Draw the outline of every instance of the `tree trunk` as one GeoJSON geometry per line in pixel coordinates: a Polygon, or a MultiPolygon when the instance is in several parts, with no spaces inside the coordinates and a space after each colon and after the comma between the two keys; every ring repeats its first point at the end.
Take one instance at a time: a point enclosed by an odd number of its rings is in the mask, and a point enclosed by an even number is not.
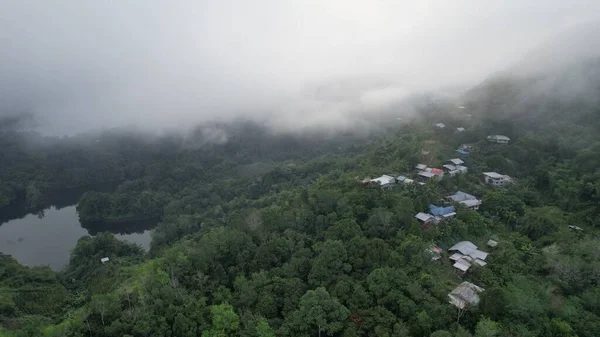
{"type": "Polygon", "coordinates": [[[318,336],[321,337],[321,328],[319,324],[318,327],[318,336]]]}
{"type": "Polygon", "coordinates": [[[85,320],[90,334],[90,337],[92,337],[92,333],[91,328],[89,322],[90,321],[86,318],[85,320]]]}

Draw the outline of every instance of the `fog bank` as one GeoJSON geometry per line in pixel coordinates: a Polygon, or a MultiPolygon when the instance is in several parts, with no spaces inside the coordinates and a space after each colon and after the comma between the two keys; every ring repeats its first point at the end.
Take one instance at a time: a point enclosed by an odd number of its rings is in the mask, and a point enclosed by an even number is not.
{"type": "Polygon", "coordinates": [[[584,0],[566,2],[550,0],[515,1],[357,1],[351,0],[313,1],[269,0],[249,1],[173,1],[143,0],[117,1],[57,1],[5,0],[0,3],[0,115],[33,114],[44,132],[57,134],[72,133],[89,129],[131,124],[152,129],[187,127],[200,122],[240,117],[264,120],[280,129],[316,126],[347,127],[359,124],[351,116],[371,114],[390,108],[412,93],[453,85],[469,86],[480,81],[488,74],[518,62],[528,51],[559,34],[583,23],[599,19],[600,2],[584,0]]]}

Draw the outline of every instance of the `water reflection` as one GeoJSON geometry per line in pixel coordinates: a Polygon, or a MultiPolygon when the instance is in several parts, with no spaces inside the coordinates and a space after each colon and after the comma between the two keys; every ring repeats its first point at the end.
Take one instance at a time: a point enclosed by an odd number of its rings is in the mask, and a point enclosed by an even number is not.
{"type": "Polygon", "coordinates": [[[0,226],[9,221],[23,218],[31,214],[35,214],[40,218],[44,218],[46,209],[54,208],[59,210],[63,208],[75,205],[83,194],[88,191],[107,192],[114,192],[117,188],[119,184],[118,182],[85,186],[78,188],[67,189],[52,193],[44,199],[50,200],[38,207],[33,209],[27,206],[26,202],[22,201],[7,207],[0,208],[0,226]]]}
{"type": "MultiPolygon", "coordinates": [[[[85,227],[80,224],[75,205],[79,198],[85,191],[78,190],[72,190],[62,194],[60,198],[54,200],[51,207],[30,212],[24,211],[25,208],[14,207],[8,212],[0,211],[0,252],[11,255],[21,263],[30,266],[48,265],[54,269],[60,269],[68,263],[70,251],[74,248],[79,238],[86,235],[95,235],[100,232],[107,231],[114,233],[117,238],[141,245],[145,250],[149,249],[151,239],[149,230],[156,225],[156,221],[138,221],[108,224],[104,223],[86,224],[85,227]]],[[[116,187],[105,187],[104,191],[113,190],[116,187]]]]}

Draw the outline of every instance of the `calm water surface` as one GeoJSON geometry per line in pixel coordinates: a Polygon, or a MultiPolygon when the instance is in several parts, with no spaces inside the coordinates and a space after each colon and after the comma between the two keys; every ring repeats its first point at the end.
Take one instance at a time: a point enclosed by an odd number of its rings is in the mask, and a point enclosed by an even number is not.
{"type": "MultiPolygon", "coordinates": [[[[74,248],[79,238],[90,234],[79,222],[75,204],[58,209],[54,206],[43,211],[43,218],[35,214],[29,214],[22,218],[11,220],[0,225],[0,252],[11,255],[22,264],[30,266],[48,265],[54,269],[59,269],[68,264],[70,251],[74,248]]],[[[148,250],[150,243],[150,230],[156,223],[148,223],[146,224],[137,224],[133,230],[129,226],[126,234],[112,231],[117,238],[141,245],[144,249],[148,250]]]]}

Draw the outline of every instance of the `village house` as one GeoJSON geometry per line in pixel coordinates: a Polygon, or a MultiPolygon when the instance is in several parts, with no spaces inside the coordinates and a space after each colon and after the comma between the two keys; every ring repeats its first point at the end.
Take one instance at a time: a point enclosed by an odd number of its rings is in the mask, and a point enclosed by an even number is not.
{"type": "Polygon", "coordinates": [[[469,154],[469,152],[468,152],[463,149],[460,149],[460,148],[454,151],[459,154],[459,156],[463,157],[467,157],[469,154]]]}
{"type": "Polygon", "coordinates": [[[396,178],[396,179],[398,183],[409,184],[413,184],[414,182],[414,180],[402,175],[401,175],[396,178]]]}
{"type": "Polygon", "coordinates": [[[434,125],[438,128],[441,129],[445,128],[445,124],[442,123],[438,123],[434,125]]]}
{"type": "Polygon", "coordinates": [[[434,168],[428,168],[428,167],[418,173],[419,176],[426,179],[427,180],[434,178],[440,180],[443,178],[444,172],[442,169],[434,168]]]}
{"type": "Polygon", "coordinates": [[[468,172],[468,168],[464,166],[460,165],[456,166],[450,164],[446,164],[442,166],[450,175],[452,177],[459,174],[464,174],[468,172]]]}
{"type": "Polygon", "coordinates": [[[423,164],[418,164],[415,166],[415,170],[416,169],[420,171],[424,171],[423,170],[427,169],[427,165],[423,164]]]}
{"type": "Polygon", "coordinates": [[[511,139],[507,137],[502,135],[491,135],[487,137],[487,140],[490,142],[500,144],[508,144],[508,143],[510,140],[511,139]]]}
{"type": "Polygon", "coordinates": [[[375,183],[380,185],[382,189],[391,189],[397,180],[393,177],[388,175],[381,175],[383,176],[373,179],[370,180],[371,183],[375,183]]]}
{"type": "Polygon", "coordinates": [[[440,260],[442,256],[443,250],[443,249],[433,244],[427,249],[427,251],[431,256],[431,260],[434,261],[440,260]]]}
{"type": "Polygon", "coordinates": [[[511,177],[507,175],[503,175],[495,172],[484,172],[483,175],[484,175],[485,183],[489,185],[491,185],[495,187],[502,187],[512,183],[512,179],[511,177]]]}
{"type": "Polygon", "coordinates": [[[448,258],[454,262],[453,267],[459,270],[463,273],[467,272],[470,267],[474,265],[482,267],[486,265],[485,260],[489,254],[480,250],[470,241],[461,241],[456,244],[449,249],[449,252],[455,252],[448,258]]]}
{"type": "Polygon", "coordinates": [[[420,223],[424,224],[428,224],[435,221],[435,217],[433,215],[421,212],[419,212],[419,213],[415,215],[415,217],[420,223]]]}
{"type": "Polygon", "coordinates": [[[465,281],[455,288],[452,292],[448,294],[449,299],[450,299],[449,303],[460,309],[464,309],[468,306],[472,305],[476,305],[479,303],[480,299],[478,294],[484,291],[484,289],[469,282],[465,281]]]}
{"type": "Polygon", "coordinates": [[[430,214],[437,218],[436,219],[440,221],[451,217],[456,215],[455,209],[453,206],[449,206],[443,207],[430,204],[429,206],[430,214]]]}
{"type": "Polygon", "coordinates": [[[454,176],[458,174],[464,174],[468,172],[468,168],[461,164],[464,164],[464,161],[458,158],[454,158],[449,160],[450,161],[448,162],[452,164],[447,164],[443,165],[443,168],[451,175],[449,176],[454,176]]]}
{"type": "Polygon", "coordinates": [[[427,226],[433,223],[437,224],[442,221],[446,220],[456,215],[455,210],[453,206],[442,207],[434,205],[429,205],[430,213],[419,212],[415,217],[421,224],[427,226]]]}
{"type": "Polygon", "coordinates": [[[457,131],[460,132],[464,132],[465,130],[465,128],[461,127],[457,127],[457,131]]]}
{"type": "Polygon", "coordinates": [[[478,210],[480,205],[481,205],[481,201],[474,196],[464,192],[460,191],[459,191],[452,195],[446,197],[446,198],[454,202],[456,202],[472,210],[478,210]]]}

